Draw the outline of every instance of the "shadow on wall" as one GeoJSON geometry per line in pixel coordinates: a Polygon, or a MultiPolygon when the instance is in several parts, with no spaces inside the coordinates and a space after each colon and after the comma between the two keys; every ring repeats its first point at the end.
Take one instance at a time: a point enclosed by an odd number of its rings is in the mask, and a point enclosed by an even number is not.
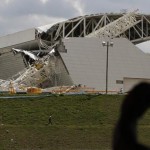
{"type": "Polygon", "coordinates": [[[141,83],[137,85],[131,90],[131,91],[125,98],[122,104],[121,110],[121,114],[116,126],[113,137],[113,150],[150,150],[150,148],[147,147],[139,143],[138,144],[137,137],[137,130],[136,132],[137,126],[137,120],[143,116],[147,109],[148,110],[150,106],[150,84],[146,83],[141,83]]]}

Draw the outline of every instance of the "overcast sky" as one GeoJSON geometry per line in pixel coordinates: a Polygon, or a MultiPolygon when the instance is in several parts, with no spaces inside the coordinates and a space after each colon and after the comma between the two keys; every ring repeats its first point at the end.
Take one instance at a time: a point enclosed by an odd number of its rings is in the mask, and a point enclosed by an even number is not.
{"type": "MultiPolygon", "coordinates": [[[[123,9],[127,9],[128,11],[132,11],[136,9],[139,9],[139,13],[141,13],[150,14],[150,0],[1,0],[0,9],[0,36],[13,33],[18,31],[23,30],[34,27],[36,27],[48,24],[66,19],[70,19],[70,18],[79,16],[80,15],[99,13],[119,12],[123,9]]],[[[146,48],[146,51],[149,47],[150,49],[150,44],[142,44],[142,49],[146,48]]]]}

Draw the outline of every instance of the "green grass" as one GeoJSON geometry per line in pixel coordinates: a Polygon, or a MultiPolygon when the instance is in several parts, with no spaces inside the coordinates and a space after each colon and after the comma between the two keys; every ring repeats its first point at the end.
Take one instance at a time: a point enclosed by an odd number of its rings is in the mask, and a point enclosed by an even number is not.
{"type": "MultiPolygon", "coordinates": [[[[0,123],[5,125],[0,125],[0,150],[7,150],[11,149],[20,150],[35,150],[39,149],[48,150],[110,150],[111,148],[112,135],[115,124],[119,116],[120,108],[122,101],[124,96],[120,95],[101,95],[97,96],[85,95],[78,95],[76,96],[54,96],[42,98],[15,99],[0,99],[0,123]],[[49,115],[52,115],[52,119],[53,125],[47,125],[48,121],[49,115]]],[[[139,140],[143,143],[148,145],[150,142],[150,112],[147,112],[143,119],[140,121],[138,130],[139,134],[139,140]]]]}

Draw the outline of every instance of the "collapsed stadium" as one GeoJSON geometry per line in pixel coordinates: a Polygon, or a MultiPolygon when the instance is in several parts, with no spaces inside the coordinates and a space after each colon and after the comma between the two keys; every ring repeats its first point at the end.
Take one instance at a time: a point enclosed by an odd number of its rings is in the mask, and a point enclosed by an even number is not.
{"type": "Polygon", "coordinates": [[[150,72],[149,68],[150,64],[150,56],[139,49],[136,45],[150,39],[150,15],[140,14],[135,11],[127,13],[123,13],[113,14],[115,13],[95,14],[81,16],[64,21],[40,27],[34,28],[0,37],[0,91],[8,91],[9,89],[17,91],[26,90],[30,87],[35,87],[41,89],[51,89],[56,92],[64,92],[66,93],[72,90],[80,92],[81,91],[96,92],[105,93],[107,88],[109,93],[117,93],[123,89],[123,92],[127,92],[136,84],[142,81],[149,82],[150,80],[150,72]]]}

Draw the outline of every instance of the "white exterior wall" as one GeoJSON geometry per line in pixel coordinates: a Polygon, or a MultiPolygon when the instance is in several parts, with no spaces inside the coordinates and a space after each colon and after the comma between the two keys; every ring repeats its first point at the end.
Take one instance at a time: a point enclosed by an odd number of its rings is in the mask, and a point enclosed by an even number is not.
{"type": "Polygon", "coordinates": [[[67,48],[67,53],[63,53],[61,54],[64,61],[72,79],[74,82],[74,84],[80,84],[85,85],[91,87],[97,88],[98,89],[105,90],[105,73],[104,75],[105,69],[105,59],[102,58],[105,56],[105,50],[100,51],[100,44],[101,44],[98,39],[94,38],[90,39],[86,38],[72,38],[70,39],[66,39],[64,42],[66,50],[67,48]]]}
{"type": "Polygon", "coordinates": [[[126,92],[130,91],[133,87],[134,86],[140,82],[146,82],[150,83],[150,79],[134,78],[124,78],[124,87],[123,85],[124,92],[126,92]]]}
{"type": "Polygon", "coordinates": [[[35,40],[35,29],[33,28],[31,29],[30,29],[23,31],[17,32],[13,34],[9,34],[5,36],[0,37],[0,48],[3,48],[15,45],[22,43],[24,43],[30,41],[35,40]]]}
{"type": "MultiPolygon", "coordinates": [[[[74,82],[74,84],[78,84],[87,85],[87,86],[96,88],[98,90],[105,90],[106,86],[106,46],[104,47],[102,46],[102,42],[103,40],[96,38],[67,38],[69,39],[64,39],[65,48],[67,49],[67,53],[61,53],[63,59],[74,82]]],[[[128,78],[135,78],[150,79],[150,68],[149,70],[150,62],[150,56],[146,54],[139,49],[128,40],[124,38],[116,38],[111,41],[115,42],[113,47],[109,47],[109,55],[108,78],[108,90],[111,91],[119,91],[121,87],[122,88],[123,88],[123,84],[117,84],[115,80],[119,80],[123,81],[125,77],[128,78]]]]}
{"type": "Polygon", "coordinates": [[[20,54],[13,56],[15,55],[11,52],[0,56],[0,79],[7,79],[11,77],[17,73],[17,72],[22,71],[25,67],[25,65],[22,58],[21,54],[20,54]]]}

